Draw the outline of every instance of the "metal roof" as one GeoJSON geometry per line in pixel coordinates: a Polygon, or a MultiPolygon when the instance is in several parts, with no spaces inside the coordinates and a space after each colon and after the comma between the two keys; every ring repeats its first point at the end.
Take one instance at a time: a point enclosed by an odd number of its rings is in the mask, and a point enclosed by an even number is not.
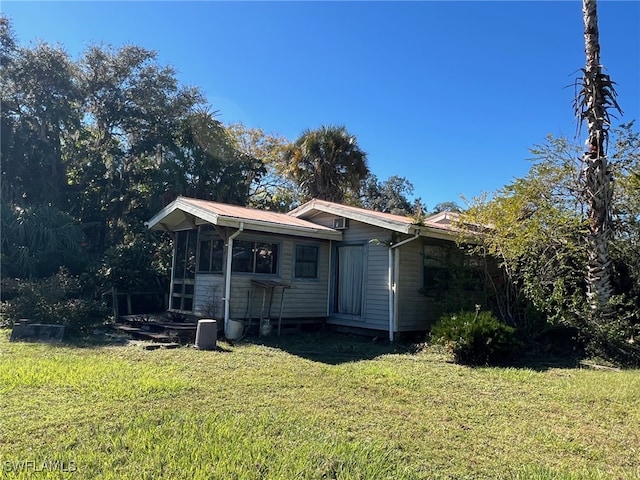
{"type": "Polygon", "coordinates": [[[315,238],[339,240],[343,237],[341,232],[309,221],[286,214],[197,199],[180,196],[164,208],[146,223],[148,228],[156,230],[176,230],[195,227],[200,224],[209,223],[214,225],[238,228],[242,222],[244,229],[249,230],[315,238]]]}
{"type": "Polygon", "coordinates": [[[398,232],[408,234],[419,234],[425,236],[443,236],[451,240],[452,235],[459,230],[452,224],[452,220],[459,216],[452,212],[444,212],[427,217],[422,223],[418,224],[411,217],[380,212],[335,203],[316,199],[314,199],[289,212],[289,215],[298,218],[310,219],[317,214],[321,212],[327,213],[398,232]]]}

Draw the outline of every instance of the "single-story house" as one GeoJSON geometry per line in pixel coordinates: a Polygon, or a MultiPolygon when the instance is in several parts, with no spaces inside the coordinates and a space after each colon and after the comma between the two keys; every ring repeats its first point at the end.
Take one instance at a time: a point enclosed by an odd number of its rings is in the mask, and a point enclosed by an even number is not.
{"type": "Polygon", "coordinates": [[[377,212],[315,199],[285,214],[184,197],[179,197],[146,222],[150,229],[169,232],[174,240],[174,248],[169,310],[199,317],[224,318],[225,332],[230,319],[257,318],[264,314],[266,297],[274,305],[273,312],[285,319],[324,318],[329,325],[379,331],[393,340],[398,332],[425,330],[429,327],[428,305],[421,291],[430,278],[425,271],[443,243],[455,242],[456,230],[452,225],[453,213],[445,212],[429,217],[418,226],[410,217],[377,212]]]}

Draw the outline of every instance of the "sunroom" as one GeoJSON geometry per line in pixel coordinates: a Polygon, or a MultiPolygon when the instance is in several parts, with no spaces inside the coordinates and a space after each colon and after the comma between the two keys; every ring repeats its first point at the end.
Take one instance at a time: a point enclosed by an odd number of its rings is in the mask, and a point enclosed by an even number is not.
{"type": "Polygon", "coordinates": [[[285,318],[322,318],[327,316],[331,242],[341,240],[342,232],[283,214],[183,197],[179,197],[148,221],[148,228],[170,232],[174,241],[174,249],[169,307],[170,311],[198,317],[224,318],[225,332],[231,319],[269,317],[275,313],[285,318]]]}

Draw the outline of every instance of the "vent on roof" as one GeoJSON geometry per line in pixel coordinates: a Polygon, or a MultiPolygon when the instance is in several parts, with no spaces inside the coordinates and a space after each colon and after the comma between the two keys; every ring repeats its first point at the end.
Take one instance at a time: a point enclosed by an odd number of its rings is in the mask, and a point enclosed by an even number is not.
{"type": "Polygon", "coordinates": [[[348,228],[349,226],[349,219],[347,218],[341,217],[339,218],[335,218],[333,222],[333,228],[337,230],[344,230],[348,228]]]}

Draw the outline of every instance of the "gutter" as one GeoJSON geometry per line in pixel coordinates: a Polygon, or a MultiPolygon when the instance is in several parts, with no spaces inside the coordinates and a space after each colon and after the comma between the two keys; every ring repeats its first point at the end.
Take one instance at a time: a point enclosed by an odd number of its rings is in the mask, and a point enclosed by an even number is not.
{"type": "Polygon", "coordinates": [[[416,231],[413,237],[404,240],[398,243],[389,246],[388,251],[388,275],[389,287],[388,291],[389,295],[389,341],[394,342],[394,334],[396,319],[397,302],[396,291],[396,274],[399,269],[399,263],[396,267],[394,260],[394,250],[403,245],[419,238],[420,232],[416,231]]]}
{"type": "Polygon", "coordinates": [[[333,278],[332,272],[333,250],[333,241],[329,239],[329,249],[328,270],[327,294],[326,314],[327,318],[331,316],[331,297],[333,278]]]}
{"type": "Polygon", "coordinates": [[[227,334],[229,318],[230,316],[230,304],[231,282],[231,272],[233,249],[233,241],[244,231],[244,223],[241,222],[237,231],[230,236],[227,241],[227,253],[225,269],[225,294],[223,299],[224,301],[224,329],[225,335],[227,334]]]}

